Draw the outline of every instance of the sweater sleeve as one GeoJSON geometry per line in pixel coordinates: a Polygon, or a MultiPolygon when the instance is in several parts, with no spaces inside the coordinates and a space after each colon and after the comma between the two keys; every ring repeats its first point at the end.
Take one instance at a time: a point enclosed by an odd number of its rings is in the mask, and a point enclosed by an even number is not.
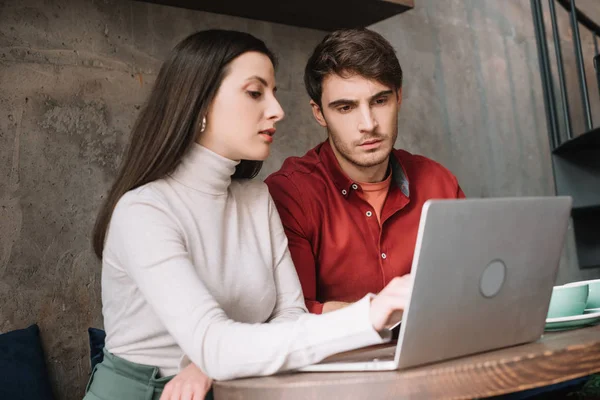
{"type": "Polygon", "coordinates": [[[369,316],[370,302],[368,295],[360,301],[341,310],[323,315],[304,314],[294,321],[285,321],[287,312],[299,316],[298,302],[302,301],[292,274],[293,265],[285,259],[290,257],[284,252],[276,276],[281,296],[278,296],[274,319],[285,322],[266,324],[245,324],[230,320],[201,280],[193,264],[185,245],[181,229],[167,207],[156,202],[126,196],[115,207],[109,230],[111,254],[135,283],[144,298],[189,359],[214,379],[221,380],[274,374],[279,371],[290,370],[318,362],[335,353],[384,342],[382,338],[372,327],[369,316]]]}
{"type": "Polygon", "coordinates": [[[302,288],[288,248],[288,240],[284,231],[283,226],[275,205],[271,197],[269,195],[269,225],[271,237],[271,244],[273,251],[274,278],[277,296],[276,305],[268,322],[273,322],[294,321],[307,312],[303,296],[302,288]]]}

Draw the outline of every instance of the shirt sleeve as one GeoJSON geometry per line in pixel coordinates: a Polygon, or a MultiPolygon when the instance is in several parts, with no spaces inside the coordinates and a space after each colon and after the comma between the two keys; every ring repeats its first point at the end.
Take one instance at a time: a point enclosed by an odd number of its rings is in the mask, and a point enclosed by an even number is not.
{"type": "Polygon", "coordinates": [[[265,180],[280,216],[288,242],[289,250],[302,287],[306,306],[309,312],[316,314],[322,314],[323,304],[318,301],[317,284],[317,263],[305,227],[310,224],[307,207],[303,206],[299,189],[284,175],[272,175],[265,180]]]}
{"type": "MultiPolygon", "coordinates": [[[[185,245],[181,229],[167,207],[154,201],[127,198],[120,201],[114,211],[108,233],[111,247],[110,254],[135,283],[144,298],[189,359],[213,379],[221,380],[274,374],[279,371],[290,370],[318,362],[331,354],[383,342],[382,338],[372,327],[369,316],[370,302],[368,297],[344,309],[323,315],[304,314],[294,321],[266,324],[245,324],[230,320],[204,284],[196,270],[203,266],[193,264],[185,245]]],[[[278,299],[279,315],[300,314],[298,307],[299,296],[297,288],[290,277],[291,263],[284,262],[277,278],[283,293],[292,293],[293,299],[278,299]]]]}

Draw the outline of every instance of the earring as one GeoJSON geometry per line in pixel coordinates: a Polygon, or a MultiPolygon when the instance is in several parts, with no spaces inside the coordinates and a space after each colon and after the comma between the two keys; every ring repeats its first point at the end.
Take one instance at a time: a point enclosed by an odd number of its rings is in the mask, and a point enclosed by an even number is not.
{"type": "Polygon", "coordinates": [[[206,119],[206,117],[203,117],[201,126],[200,131],[201,133],[205,131],[207,122],[206,119]]]}

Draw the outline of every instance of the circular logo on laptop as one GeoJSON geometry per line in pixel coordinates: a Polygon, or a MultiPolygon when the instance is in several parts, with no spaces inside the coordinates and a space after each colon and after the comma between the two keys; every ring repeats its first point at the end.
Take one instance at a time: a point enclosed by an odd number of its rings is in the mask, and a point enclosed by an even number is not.
{"type": "Polygon", "coordinates": [[[480,290],[483,296],[487,298],[491,298],[498,294],[502,287],[505,280],[506,272],[506,265],[500,260],[494,260],[487,265],[482,274],[480,280],[480,290]]]}

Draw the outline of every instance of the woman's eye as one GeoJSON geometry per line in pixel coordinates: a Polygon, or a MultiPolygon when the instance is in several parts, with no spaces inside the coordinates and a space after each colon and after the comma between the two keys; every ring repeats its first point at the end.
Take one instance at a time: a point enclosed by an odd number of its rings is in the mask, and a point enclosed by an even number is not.
{"type": "Polygon", "coordinates": [[[257,99],[261,97],[262,93],[258,91],[248,91],[248,93],[253,99],[257,99]]]}

